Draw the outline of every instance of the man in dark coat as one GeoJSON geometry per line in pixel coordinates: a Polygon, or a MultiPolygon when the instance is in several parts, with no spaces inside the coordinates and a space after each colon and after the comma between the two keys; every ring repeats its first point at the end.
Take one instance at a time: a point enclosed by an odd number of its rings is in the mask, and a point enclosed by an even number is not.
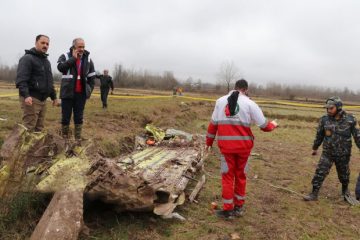
{"type": "Polygon", "coordinates": [[[25,50],[25,54],[19,61],[16,80],[16,86],[19,90],[20,103],[23,111],[23,125],[30,131],[39,131],[43,130],[46,110],[46,100],[49,96],[53,101],[53,106],[58,105],[51,67],[51,65],[48,59],[49,37],[45,35],[37,35],[35,43],[35,47],[29,50],[25,50]]]}
{"type": "Polygon", "coordinates": [[[97,78],[99,78],[100,82],[100,87],[102,106],[103,108],[107,108],[107,100],[110,89],[111,89],[111,94],[113,94],[114,87],[113,83],[112,78],[108,73],[109,72],[106,68],[103,73],[105,74],[101,75],[98,75],[97,78]]]}
{"type": "Polygon", "coordinates": [[[85,41],[81,38],[77,38],[73,40],[73,44],[69,51],[61,55],[58,60],[58,69],[62,74],[60,93],[62,112],[62,118],[61,122],[62,126],[62,134],[64,138],[69,138],[69,127],[72,113],[74,114],[73,119],[74,119],[75,129],[74,134],[77,141],[81,141],[81,136],[83,120],[83,116],[86,100],[89,99],[94,87],[94,80],[96,75],[93,62],[90,58],[90,54],[85,48],[85,41]]]}

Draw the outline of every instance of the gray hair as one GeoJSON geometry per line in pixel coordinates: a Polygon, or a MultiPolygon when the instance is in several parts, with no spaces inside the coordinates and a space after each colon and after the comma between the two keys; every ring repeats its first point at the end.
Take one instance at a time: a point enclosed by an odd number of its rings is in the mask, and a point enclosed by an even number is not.
{"type": "Polygon", "coordinates": [[[82,40],[80,41],[84,41],[84,39],[80,38],[75,38],[72,42],[72,46],[75,46],[76,42],[82,40]]]}

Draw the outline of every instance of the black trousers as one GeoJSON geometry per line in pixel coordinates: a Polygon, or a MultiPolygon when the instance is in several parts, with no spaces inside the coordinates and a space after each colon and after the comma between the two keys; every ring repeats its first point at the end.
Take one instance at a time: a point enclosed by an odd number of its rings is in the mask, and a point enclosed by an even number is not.
{"type": "Polygon", "coordinates": [[[61,103],[62,109],[62,122],[61,120],[62,125],[69,125],[70,123],[72,112],[74,113],[74,124],[82,124],[83,122],[83,115],[86,101],[86,97],[85,94],[81,93],[75,93],[73,98],[71,99],[62,99],[61,103]]]}
{"type": "Polygon", "coordinates": [[[360,199],[360,172],[357,180],[356,188],[355,189],[355,193],[357,198],[360,199]]]}
{"type": "Polygon", "coordinates": [[[103,107],[107,107],[107,100],[109,92],[110,89],[108,88],[100,88],[101,94],[101,102],[102,100],[103,107]]]}

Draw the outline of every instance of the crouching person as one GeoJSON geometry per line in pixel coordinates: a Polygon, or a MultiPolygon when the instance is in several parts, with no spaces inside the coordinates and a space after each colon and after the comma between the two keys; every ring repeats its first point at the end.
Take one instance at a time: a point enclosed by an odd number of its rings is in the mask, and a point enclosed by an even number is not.
{"type": "Polygon", "coordinates": [[[338,178],[342,185],[342,196],[350,196],[348,188],[350,174],[349,163],[351,154],[352,142],[352,135],[357,146],[360,147],[360,138],[359,131],[357,127],[357,122],[354,116],[345,112],[342,108],[343,104],[339,97],[332,97],[327,99],[325,107],[327,110],[327,114],[320,118],[314,142],[312,155],[316,155],[318,149],[321,144],[323,145],[323,151],[312,181],[312,192],[308,195],[304,197],[304,201],[314,201],[318,199],[318,194],[324,180],[329,173],[334,162],[336,167],[338,178]]]}
{"type": "Polygon", "coordinates": [[[244,205],[246,194],[246,178],[245,167],[253,145],[254,137],[250,127],[251,123],[255,123],[265,132],[274,130],[277,126],[276,121],[271,122],[267,121],[258,105],[247,96],[248,90],[248,85],[247,81],[242,79],[237,81],[235,85],[235,90],[217,100],[208,128],[206,140],[206,150],[210,149],[216,136],[219,148],[221,152],[222,193],[223,205],[223,210],[218,210],[216,213],[217,216],[225,218],[231,218],[235,216],[242,216],[244,212],[244,205]]]}

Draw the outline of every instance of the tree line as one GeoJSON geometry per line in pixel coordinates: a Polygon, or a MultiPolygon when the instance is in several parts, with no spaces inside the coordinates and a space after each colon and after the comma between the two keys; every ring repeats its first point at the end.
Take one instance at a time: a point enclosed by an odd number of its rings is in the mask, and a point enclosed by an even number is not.
{"type": "MultiPolygon", "coordinates": [[[[152,72],[145,70],[137,70],[133,68],[127,68],[120,64],[116,64],[112,73],[113,80],[115,87],[126,88],[158,89],[161,90],[171,90],[176,87],[182,87],[185,92],[198,92],[218,94],[223,94],[233,87],[235,80],[234,76],[229,77],[229,75],[235,75],[228,69],[233,67],[231,63],[229,65],[223,64],[221,68],[224,74],[221,74],[221,70],[217,73],[218,79],[216,84],[204,82],[200,79],[193,79],[191,76],[182,81],[176,78],[172,71],[165,71],[161,74],[152,72]]],[[[346,87],[341,89],[335,88],[326,88],[319,86],[297,85],[288,85],[271,82],[264,85],[250,81],[249,91],[252,96],[258,96],[279,98],[291,100],[302,99],[300,100],[324,99],[330,96],[338,96],[346,101],[360,101],[360,90],[354,90],[346,87]]],[[[16,76],[17,65],[9,66],[0,64],[0,80],[3,81],[14,83],[16,76]]],[[[61,77],[60,73],[54,71],[54,77],[55,81],[60,81],[61,77]]]]}
{"type": "Polygon", "coordinates": [[[0,80],[10,82],[14,82],[16,78],[17,64],[12,66],[11,66],[0,64],[0,80]]]}
{"type": "Polygon", "coordinates": [[[173,88],[181,85],[179,81],[174,76],[173,72],[169,71],[165,71],[161,74],[153,73],[149,71],[145,70],[136,70],[133,68],[125,68],[120,64],[116,64],[114,68],[113,75],[112,75],[114,86],[118,87],[131,88],[153,89],[166,90],[172,90],[173,88]]]}

